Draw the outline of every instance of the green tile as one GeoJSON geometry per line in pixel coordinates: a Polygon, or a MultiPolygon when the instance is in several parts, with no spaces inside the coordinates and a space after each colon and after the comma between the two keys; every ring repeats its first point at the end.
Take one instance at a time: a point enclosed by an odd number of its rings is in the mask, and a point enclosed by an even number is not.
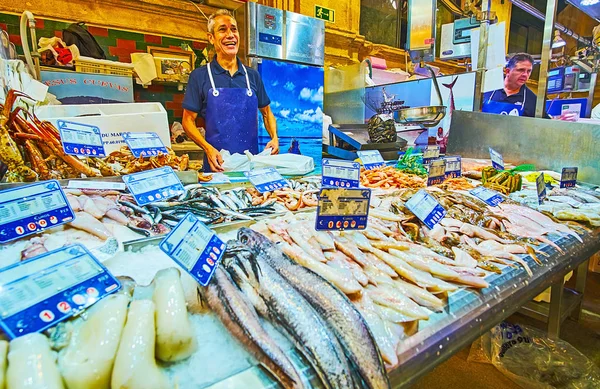
{"type": "Polygon", "coordinates": [[[19,25],[12,24],[8,24],[7,27],[7,31],[9,34],[10,35],[20,35],[20,30],[19,25]]]}
{"type": "Polygon", "coordinates": [[[97,36],[96,36],[94,37],[100,46],[101,46],[106,52],[108,47],[112,46],[116,46],[116,38],[97,36]]]}
{"type": "Polygon", "coordinates": [[[136,41],[136,49],[139,50],[147,51],[147,48],[149,44],[143,41],[136,41]]]}
{"type": "Polygon", "coordinates": [[[0,14],[0,23],[11,24],[13,24],[18,25],[20,21],[20,15],[5,14],[1,13],[3,14],[0,14]]]}
{"type": "Polygon", "coordinates": [[[168,37],[162,37],[162,46],[167,47],[171,46],[175,46],[179,47],[181,45],[182,41],[183,40],[179,39],[168,37]]]}
{"type": "Polygon", "coordinates": [[[143,34],[125,31],[119,30],[109,29],[108,32],[108,36],[112,38],[117,38],[122,39],[139,41],[144,39],[144,38],[143,34]]]}

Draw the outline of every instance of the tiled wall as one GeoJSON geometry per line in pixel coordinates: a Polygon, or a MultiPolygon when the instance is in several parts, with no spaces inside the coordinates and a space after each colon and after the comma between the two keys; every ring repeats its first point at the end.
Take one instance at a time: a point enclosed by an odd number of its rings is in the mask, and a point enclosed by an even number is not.
{"type": "MultiPolygon", "coordinates": [[[[147,46],[157,46],[171,48],[180,48],[183,43],[190,45],[194,50],[198,58],[203,59],[201,51],[207,46],[205,42],[183,40],[169,37],[145,34],[98,27],[88,26],[88,30],[95,38],[104,51],[107,59],[122,62],[131,62],[130,53],[135,52],[147,52],[147,46]]],[[[134,89],[134,98],[136,102],[161,102],[167,111],[170,125],[173,121],[181,121],[182,111],[181,105],[184,93],[177,90],[177,86],[152,84],[147,89],[135,84],[134,89]]],[[[57,36],[62,38],[62,30],[67,28],[70,23],[45,19],[36,18],[36,30],[37,38],[57,36]]],[[[18,52],[22,55],[22,49],[19,31],[19,20],[20,16],[0,13],[0,27],[8,32],[10,41],[15,44],[18,52]]]]}

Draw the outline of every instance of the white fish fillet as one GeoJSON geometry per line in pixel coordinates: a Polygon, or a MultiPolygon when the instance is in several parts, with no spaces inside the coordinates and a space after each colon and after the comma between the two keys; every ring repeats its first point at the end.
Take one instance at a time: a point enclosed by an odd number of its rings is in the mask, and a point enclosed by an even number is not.
{"type": "Polygon", "coordinates": [[[294,242],[314,259],[324,263],[328,261],[327,260],[319,246],[318,248],[316,247],[308,241],[306,236],[299,227],[299,224],[290,224],[287,229],[287,232],[294,242]]]}
{"type": "Polygon", "coordinates": [[[452,247],[452,250],[455,256],[454,260],[458,266],[462,266],[470,268],[475,268],[478,264],[477,260],[476,260],[469,254],[465,251],[457,247],[452,247]]]}
{"type": "Polygon", "coordinates": [[[396,365],[398,362],[398,358],[396,354],[396,348],[389,336],[385,327],[385,323],[382,319],[376,312],[373,306],[373,303],[368,300],[364,294],[360,300],[353,302],[367,323],[374,337],[383,358],[389,365],[396,365]]]}
{"type": "Polygon", "coordinates": [[[380,285],[376,287],[371,285],[366,287],[366,292],[373,301],[380,305],[382,305],[395,310],[407,316],[411,317],[415,320],[427,320],[429,316],[429,313],[423,309],[416,303],[395,289],[387,285],[380,285]]]}
{"type": "Polygon", "coordinates": [[[104,240],[108,239],[112,236],[107,228],[99,221],[87,212],[79,211],[81,212],[75,212],[75,220],[74,220],[68,224],[73,227],[90,233],[91,234],[104,240]]]}
{"type": "Polygon", "coordinates": [[[31,333],[15,339],[10,342],[8,357],[8,367],[6,379],[7,389],[64,389],[63,381],[55,360],[55,356],[51,350],[48,338],[40,333],[31,333]]]}
{"type": "Polygon", "coordinates": [[[360,283],[363,287],[367,285],[369,281],[367,276],[359,265],[351,260],[345,255],[338,251],[333,252],[324,252],[325,255],[328,260],[327,265],[331,266],[335,268],[340,268],[346,271],[350,271],[355,279],[360,283]]]}

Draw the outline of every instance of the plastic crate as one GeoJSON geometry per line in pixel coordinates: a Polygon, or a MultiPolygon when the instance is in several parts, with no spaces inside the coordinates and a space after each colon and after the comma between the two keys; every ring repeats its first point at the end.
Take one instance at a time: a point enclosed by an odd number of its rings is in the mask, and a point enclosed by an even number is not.
{"type": "Polygon", "coordinates": [[[87,57],[80,57],[74,61],[75,69],[78,72],[99,74],[118,75],[131,77],[133,74],[134,65],[130,63],[125,63],[107,60],[103,60],[87,57]]]}

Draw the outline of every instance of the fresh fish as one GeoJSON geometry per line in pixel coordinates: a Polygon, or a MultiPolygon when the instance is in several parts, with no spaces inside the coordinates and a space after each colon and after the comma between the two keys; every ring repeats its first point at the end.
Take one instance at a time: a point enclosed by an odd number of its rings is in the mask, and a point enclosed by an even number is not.
{"type": "Polygon", "coordinates": [[[219,198],[223,204],[224,204],[230,209],[234,211],[238,211],[239,207],[236,203],[233,198],[233,196],[227,195],[224,191],[219,198]]]}
{"type": "Polygon", "coordinates": [[[324,263],[327,261],[321,249],[319,244],[309,231],[303,227],[301,223],[292,223],[294,224],[289,224],[286,230],[288,234],[297,245],[314,259],[324,263]],[[310,240],[314,239],[315,243],[311,244],[310,240]]]}
{"type": "Polygon", "coordinates": [[[285,256],[278,247],[262,235],[247,228],[241,228],[238,233],[238,239],[257,253],[257,259],[270,265],[307,299],[333,330],[345,349],[348,357],[352,362],[365,382],[367,388],[389,388],[389,383],[383,362],[374,338],[365,321],[356,308],[342,293],[317,274],[295,263],[285,256]]]}
{"type": "Polygon", "coordinates": [[[149,214],[149,211],[145,208],[132,203],[131,202],[120,199],[119,198],[116,202],[121,205],[132,209],[136,212],[142,214],[149,214]]]}
{"type": "Polygon", "coordinates": [[[113,236],[111,234],[108,230],[103,224],[87,212],[79,211],[81,212],[75,212],[75,219],[68,224],[75,228],[88,232],[93,235],[105,240],[113,236]]]}
{"type": "Polygon", "coordinates": [[[362,286],[366,286],[368,283],[368,278],[360,266],[345,255],[338,251],[329,251],[324,253],[328,261],[327,265],[347,270],[351,272],[354,277],[362,286]]]}
{"type": "Polygon", "coordinates": [[[225,208],[217,208],[217,211],[224,215],[229,216],[230,216],[243,220],[256,220],[252,217],[244,214],[225,208]]]}
{"type": "Polygon", "coordinates": [[[213,193],[210,193],[209,196],[210,200],[219,208],[224,209],[228,208],[219,198],[218,196],[213,193]]]}
{"type": "Polygon", "coordinates": [[[371,299],[378,304],[395,310],[406,316],[410,317],[414,320],[427,320],[429,316],[429,313],[416,303],[401,293],[398,292],[398,290],[386,285],[380,285],[376,287],[370,285],[365,289],[371,299]]]}

